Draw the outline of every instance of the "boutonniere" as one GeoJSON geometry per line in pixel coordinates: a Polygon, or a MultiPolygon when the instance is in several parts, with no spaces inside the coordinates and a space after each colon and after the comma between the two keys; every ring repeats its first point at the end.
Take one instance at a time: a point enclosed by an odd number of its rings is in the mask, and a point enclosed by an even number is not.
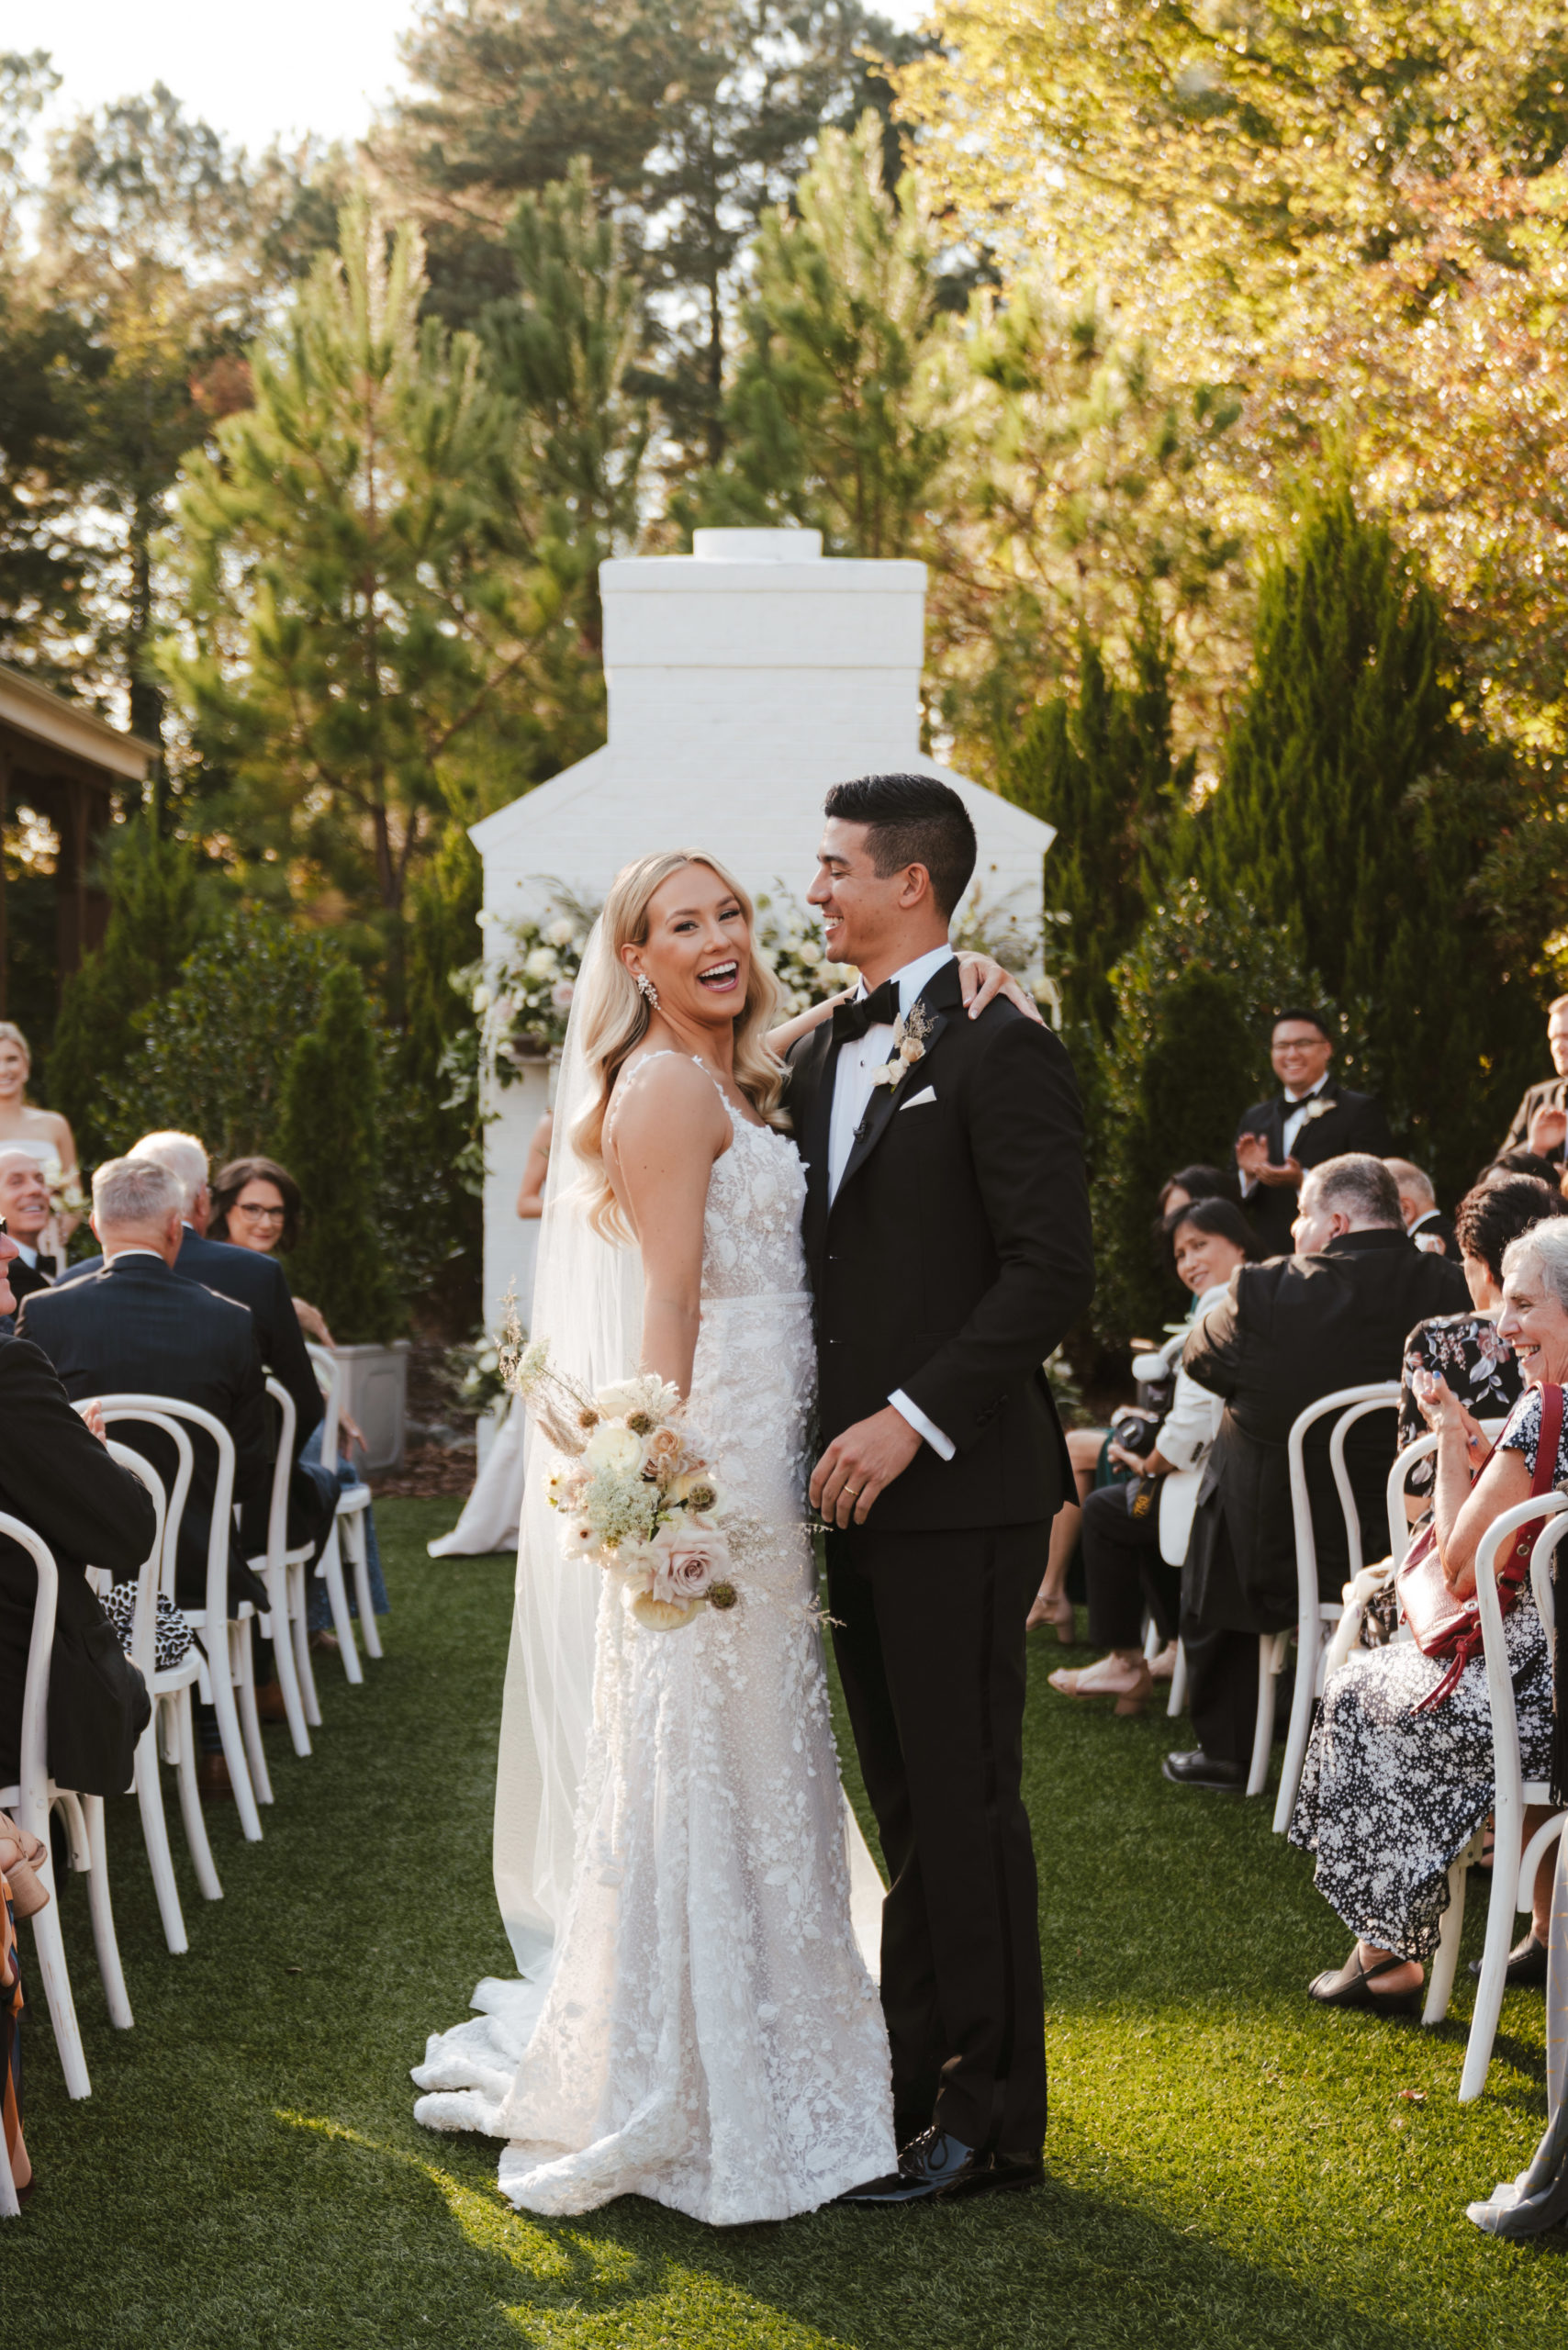
{"type": "Polygon", "coordinates": [[[906,1015],[901,1016],[894,1028],[892,1051],[888,1061],[874,1073],[873,1085],[893,1089],[900,1083],[908,1069],[924,1058],[927,1039],[935,1024],[918,1001],[906,1015]]]}
{"type": "Polygon", "coordinates": [[[1306,1104],[1303,1113],[1304,1123],[1311,1122],[1328,1113],[1338,1107],[1337,1101],[1331,1097],[1319,1095],[1315,1097],[1306,1104]]]}

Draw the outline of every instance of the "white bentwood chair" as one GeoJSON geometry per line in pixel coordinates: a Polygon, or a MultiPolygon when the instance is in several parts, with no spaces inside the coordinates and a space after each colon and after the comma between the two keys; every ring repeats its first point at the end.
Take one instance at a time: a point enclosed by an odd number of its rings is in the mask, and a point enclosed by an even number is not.
{"type": "MultiPolygon", "coordinates": [[[[121,1400],[110,1397],[104,1408],[106,1428],[127,1419],[159,1428],[175,1448],[177,1465],[174,1486],[162,1509],[162,1538],[156,1559],[145,1562],[140,1577],[130,1652],[153,1700],[153,1715],[138,1746],[134,1786],[165,1941],[171,1954],[185,1954],[188,1942],[172,1863],[159,1758],[175,1768],[183,1824],[199,1889],[207,1900],[220,1900],[223,1892],[208,1842],[197,1777],[193,1693],[200,1686],[201,1656],[195,1641],[177,1663],[161,1669],[156,1662],[157,1603],[160,1593],[177,1606],[176,1578],[179,1534],[194,1468],[194,1451],[187,1428],[166,1412],[122,1409],[121,1400]]],[[[111,1453],[146,1480],[154,1474],[138,1454],[110,1439],[111,1453]]]]}
{"type": "MultiPolygon", "coordinates": [[[[1286,1833],[1294,1808],[1316,1702],[1322,1693],[1328,1629],[1338,1625],[1343,1610],[1342,1599],[1325,1601],[1320,1596],[1316,1547],[1305,1468],[1305,1441],[1310,1429],[1331,1414],[1336,1416],[1329,1444],[1330,1466],[1345,1527],[1350,1580],[1359,1574],[1363,1564],[1359,1513],[1345,1460],[1345,1440],[1352,1426],[1373,1412],[1399,1407],[1400,1382],[1390,1381],[1361,1384],[1332,1392],[1303,1410],[1291,1427],[1287,1451],[1298,1582],[1297,1652],[1293,1707],[1272,1826],[1275,1833],[1286,1833]]],[[[1282,1669],[1289,1633],[1275,1637],[1282,1669]]]]}
{"type": "MultiPolygon", "coordinates": [[[[297,1617],[304,1614],[303,1586],[292,1571],[309,1558],[308,1548],[291,1553],[287,1545],[287,1514],[297,1420],[294,1400],[277,1380],[268,1377],[265,1389],[279,1415],[264,1553],[247,1561],[267,1589],[269,1606],[261,1628],[272,1639],[275,1669],[296,1755],[306,1758],[312,1751],[308,1725],[311,1712],[305,1701],[305,1686],[299,1668],[300,1644],[297,1617]]],[[[319,1723],[319,1710],[315,1707],[315,1722],[319,1723]]]]}
{"type": "MultiPolygon", "coordinates": [[[[1549,1785],[1523,1778],[1515,1696],[1496,1585],[1497,1561],[1521,1528],[1546,1516],[1548,1522],[1532,1546],[1529,1574],[1551,1658],[1556,1623],[1551,1564],[1568,1528],[1568,1495],[1554,1492],[1521,1503],[1500,1516],[1484,1535],[1476,1558],[1476,1592],[1483,1633],[1495,1761],[1494,1854],[1484,1954],[1459,2093],[1462,2104],[1477,2100],[1484,2088],[1505,1989],[1507,1957],[1517,1913],[1531,1910],[1537,1864],[1568,1823],[1568,1814],[1557,1809],[1525,1844],[1523,1831],[1525,1808],[1550,1804],[1549,1785]]],[[[1469,1866],[1480,1849],[1480,1832],[1450,1869],[1450,1899],[1430,1975],[1422,2021],[1432,2025],[1444,2020],[1452,1988],[1462,1930],[1469,1866]]]]}
{"type": "MultiPolygon", "coordinates": [[[[374,1500],[370,1487],[362,1481],[340,1490],[334,1521],[318,1572],[325,1582],[346,1675],[351,1684],[361,1684],[364,1679],[344,1581],[343,1556],[345,1550],[353,1572],[360,1627],[368,1656],[378,1660],[383,1654],[370,1592],[364,1516],[374,1500]]],[[[330,1348],[310,1342],[308,1348],[325,1402],[321,1440],[321,1460],[336,1471],[342,1383],[342,1368],[330,1348]]]]}
{"type": "Polygon", "coordinates": [[[263,1836],[257,1804],[273,1802],[256,1710],[250,1619],[255,1611],[244,1601],[237,1617],[229,1616],[229,1571],[233,1524],[234,1445],[228,1428],[202,1407],[157,1394],[127,1392],[99,1397],[106,1420],[140,1420],[155,1426],[173,1420],[207,1435],[217,1448],[218,1466],[209,1530],[203,1606],[181,1608],[196,1639],[199,1695],[214,1707],[241,1830],[247,1841],[259,1841],[263,1836]]]}
{"type": "Polygon", "coordinates": [[[47,1849],[37,1873],[51,1898],[31,1919],[39,1976],[49,2009],[68,2095],[75,2100],[90,2096],[91,2087],[72,1991],[60,1920],[59,1896],[50,1830],[51,1810],[60,1807],[66,1828],[73,1872],[85,1874],[93,1934],[111,2022],[118,2029],[129,2029],[133,2021],[116,1940],[109,1894],[103,1798],[56,1786],[48,1773],[48,1696],[58,1606],[59,1574],[51,1549],[35,1530],[8,1514],[0,1514],[0,1530],[33,1559],[37,1579],[19,1737],[18,1781],[0,1789],[0,1807],[47,1849]]]}

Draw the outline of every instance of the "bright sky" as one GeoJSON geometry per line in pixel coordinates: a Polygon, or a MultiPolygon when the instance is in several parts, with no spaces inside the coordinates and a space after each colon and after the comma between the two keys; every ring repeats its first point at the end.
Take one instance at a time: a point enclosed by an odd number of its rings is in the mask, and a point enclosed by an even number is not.
{"type": "MultiPolygon", "coordinates": [[[[268,0],[261,6],[213,6],[213,0],[0,0],[0,50],[48,50],[65,82],[50,118],[65,118],[164,81],[189,112],[256,153],[276,134],[313,132],[327,138],[353,139],[367,128],[373,109],[400,80],[396,38],[415,18],[415,0],[268,0]]],[[[881,0],[881,12],[900,26],[917,24],[927,12],[926,0],[881,0]]]]}

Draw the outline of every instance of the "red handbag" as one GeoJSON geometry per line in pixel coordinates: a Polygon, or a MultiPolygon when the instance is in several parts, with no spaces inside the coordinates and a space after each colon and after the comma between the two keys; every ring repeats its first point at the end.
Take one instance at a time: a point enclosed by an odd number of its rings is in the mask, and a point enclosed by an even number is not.
{"type": "MultiPolygon", "coordinates": [[[[1445,1701],[1468,1663],[1482,1650],[1483,1639],[1478,1600],[1460,1600],[1445,1581],[1433,1526],[1428,1525],[1413,1544],[1396,1577],[1400,1609],[1422,1654],[1450,1659],[1448,1672],[1414,1710],[1426,1711],[1445,1701]]],[[[1542,1384],[1541,1420],[1531,1495],[1536,1498],[1552,1489],[1563,1417],[1563,1391],[1561,1385],[1542,1384]]],[[[1514,1609],[1529,1572],[1530,1552],[1544,1520],[1533,1521],[1519,1529],[1508,1560],[1496,1570],[1498,1606],[1505,1617],[1514,1609]]]]}

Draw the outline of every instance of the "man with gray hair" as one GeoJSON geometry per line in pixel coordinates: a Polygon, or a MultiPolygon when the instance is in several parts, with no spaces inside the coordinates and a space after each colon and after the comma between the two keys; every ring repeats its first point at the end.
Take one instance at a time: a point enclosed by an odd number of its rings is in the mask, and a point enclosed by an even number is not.
{"type": "MultiPolygon", "coordinates": [[[[1226,1399],[1220,1432],[1206,1464],[1183,1572],[1181,1626],[1198,1751],[1168,1756],[1164,1774],[1177,1785],[1235,1790],[1244,1786],[1256,1716],[1259,1634],[1294,1626],[1298,1613],[1295,1549],[1286,1448],[1292,1424],[1308,1405],[1339,1388],[1399,1378],[1406,1337],[1417,1321],[1465,1308],[1469,1294],[1459,1263],[1417,1249],[1406,1233],[1395,1181],[1381,1158],[1351,1152],[1323,1162],[1304,1177],[1294,1233],[1295,1255],[1237,1269],[1226,1301],[1197,1324],[1183,1350],[1183,1367],[1197,1383],[1226,1399]]],[[[1345,1452],[1368,1558],[1385,1552],[1384,1480],[1394,1451],[1393,1415],[1370,1415],[1350,1432],[1345,1452]]],[[[1329,1421],[1315,1427],[1305,1450],[1321,1595],[1337,1600],[1350,1566],[1342,1516],[1328,1461],[1329,1421]]]]}
{"type": "MultiPolygon", "coordinates": [[[[40,1263],[40,1242],[50,1214],[50,1195],[38,1158],[29,1151],[20,1147],[0,1148],[0,1213],[10,1238],[17,1243],[17,1255],[10,1260],[9,1287],[18,1306],[28,1295],[52,1286],[52,1273],[40,1263]]],[[[10,1330],[15,1315],[0,1317],[0,1330],[10,1330]]]]}
{"type": "MultiPolygon", "coordinates": [[[[97,1268],[25,1300],[16,1335],[30,1340],[49,1358],[73,1402],[114,1391],[158,1394],[202,1407],[227,1427],[236,1446],[235,1501],[261,1533],[247,1547],[262,1549],[272,1477],[263,1371],[251,1315],[241,1307],[175,1271],[184,1235],[182,1189],[174,1175],[153,1159],[132,1156],[105,1162],[94,1175],[92,1225],[104,1253],[97,1268]]],[[[207,1550],[217,1476],[217,1448],[201,1432],[193,1432],[195,1464],[177,1552],[176,1596],[190,1606],[205,1604],[207,1550]]],[[[172,1439],[155,1428],[132,1422],[125,1424],[123,1439],[142,1452],[171,1488],[178,1461],[172,1439]]],[[[263,1611],[267,1595],[245,1564],[245,1550],[230,1537],[230,1608],[247,1599],[263,1611]]]]}
{"type": "MultiPolygon", "coordinates": [[[[323,1416],[323,1404],[284,1271],[272,1256],[207,1238],[211,1208],[208,1152],[198,1137],[177,1130],[158,1130],[143,1136],[131,1147],[130,1158],[154,1162],[172,1175],[179,1186],[183,1231],[175,1268],[177,1273],[247,1308],[252,1315],[263,1367],[291,1395],[296,1410],[294,1453],[297,1470],[300,1451],[323,1416]]],[[[291,1489],[291,1540],[325,1539],[326,1523],[319,1524],[325,1505],[307,1472],[300,1472],[297,1494],[291,1489]]],[[[101,1269],[101,1258],[74,1265],[62,1278],[67,1284],[101,1269]]]]}
{"type": "Polygon", "coordinates": [[[1453,1223],[1438,1207],[1435,1189],[1429,1176],[1413,1162],[1400,1158],[1386,1158],[1383,1163],[1395,1181],[1403,1221],[1409,1235],[1419,1248],[1458,1259],[1459,1252],[1453,1223]]]}

